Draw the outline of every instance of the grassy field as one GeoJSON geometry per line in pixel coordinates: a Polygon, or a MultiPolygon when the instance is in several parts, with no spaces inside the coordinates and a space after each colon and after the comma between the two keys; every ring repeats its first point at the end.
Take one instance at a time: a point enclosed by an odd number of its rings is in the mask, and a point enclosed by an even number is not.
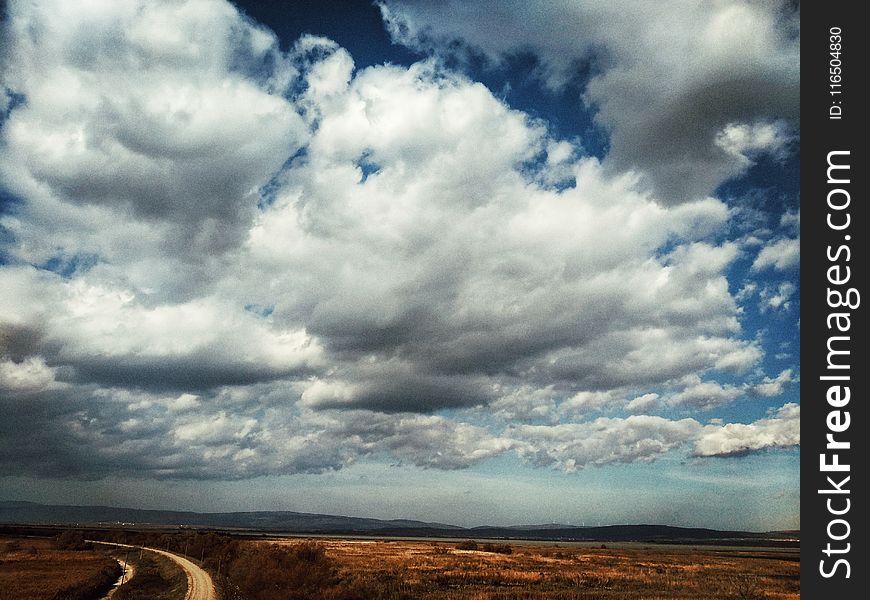
{"type": "Polygon", "coordinates": [[[98,597],[120,574],[120,567],[114,559],[101,552],[93,551],[59,549],[55,540],[47,539],[0,537],[0,600],[84,600],[98,597]]]}
{"type": "MultiPolygon", "coordinates": [[[[799,558],[797,550],[735,550],[716,548],[660,548],[654,547],[583,548],[548,545],[491,545],[462,543],[393,541],[360,541],[327,539],[319,541],[328,557],[334,560],[340,579],[379,598],[418,598],[426,600],[591,599],[651,600],[656,599],[764,600],[799,599],[799,558]]],[[[280,545],[291,547],[299,542],[281,540],[280,545]]]]}
{"type": "Polygon", "coordinates": [[[134,577],[114,593],[111,600],[176,600],[184,598],[187,588],[187,582],[185,574],[177,564],[166,558],[157,554],[149,552],[137,553],[130,553],[129,559],[135,570],[134,577]]]}
{"type": "MultiPolygon", "coordinates": [[[[254,540],[229,533],[116,529],[79,532],[58,530],[53,539],[0,537],[0,598],[73,599],[99,596],[73,596],[71,590],[82,589],[114,561],[101,552],[65,550],[64,538],[78,544],[85,537],[160,548],[185,554],[209,570],[224,600],[699,600],[796,600],[800,597],[798,548],[780,549],[640,544],[566,544],[498,541],[343,539],[334,537],[314,539],[291,538],[254,540]]],[[[145,553],[128,556],[137,571],[132,581],[117,591],[117,600],[182,600],[187,582],[175,564],[145,553]]]]}

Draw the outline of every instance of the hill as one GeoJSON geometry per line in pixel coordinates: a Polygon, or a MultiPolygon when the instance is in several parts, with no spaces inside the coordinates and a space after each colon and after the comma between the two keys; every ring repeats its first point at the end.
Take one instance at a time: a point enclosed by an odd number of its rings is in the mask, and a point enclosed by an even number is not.
{"type": "Polygon", "coordinates": [[[426,537],[516,539],[566,541],[623,541],[705,543],[727,543],[796,542],[800,532],[764,532],[726,531],[704,528],[690,528],[661,525],[617,525],[586,527],[565,525],[487,526],[468,528],[445,524],[402,519],[390,520],[287,511],[232,512],[210,513],[136,509],[100,506],[45,505],[37,503],[0,501],[0,523],[11,524],[92,526],[97,525],[121,525],[178,526],[202,528],[248,530],[272,533],[294,533],[426,537]]]}

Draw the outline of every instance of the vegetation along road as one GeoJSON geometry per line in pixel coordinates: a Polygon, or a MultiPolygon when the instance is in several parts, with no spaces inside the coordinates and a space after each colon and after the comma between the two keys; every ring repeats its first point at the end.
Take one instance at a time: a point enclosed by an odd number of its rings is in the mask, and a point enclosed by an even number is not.
{"type": "MultiPolygon", "coordinates": [[[[188,583],[187,590],[184,600],[218,600],[216,592],[211,578],[209,574],[193,562],[181,556],[170,552],[152,548],[145,547],[145,549],[162,555],[172,560],[180,566],[186,574],[188,583]]],[[[102,542],[98,542],[104,544],[125,547],[138,547],[125,544],[102,542]]]]}

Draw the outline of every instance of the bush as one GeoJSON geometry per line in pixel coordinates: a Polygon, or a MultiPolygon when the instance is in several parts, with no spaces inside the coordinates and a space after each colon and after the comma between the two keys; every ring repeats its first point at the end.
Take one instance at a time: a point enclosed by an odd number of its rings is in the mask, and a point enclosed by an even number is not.
{"type": "Polygon", "coordinates": [[[469,550],[476,551],[479,547],[476,541],[472,540],[465,540],[457,544],[456,548],[460,550],[469,550]]]}
{"type": "Polygon", "coordinates": [[[499,544],[487,543],[483,545],[482,550],[486,552],[498,553],[503,554],[512,554],[513,551],[511,546],[507,544],[499,544]]]}
{"type": "Polygon", "coordinates": [[[326,560],[326,553],[323,546],[313,541],[306,541],[293,548],[293,553],[298,560],[310,563],[318,563],[326,560]]]}
{"type": "Polygon", "coordinates": [[[337,584],[336,569],[333,561],[329,558],[321,545],[314,542],[304,542],[290,547],[270,545],[244,544],[236,557],[227,564],[226,575],[233,585],[249,600],[295,599],[317,598],[322,597],[324,590],[333,587],[337,584]]]}
{"type": "Polygon", "coordinates": [[[60,550],[67,550],[80,551],[92,549],[92,544],[85,541],[85,537],[83,532],[75,530],[64,530],[57,538],[55,542],[56,548],[60,550]]]}

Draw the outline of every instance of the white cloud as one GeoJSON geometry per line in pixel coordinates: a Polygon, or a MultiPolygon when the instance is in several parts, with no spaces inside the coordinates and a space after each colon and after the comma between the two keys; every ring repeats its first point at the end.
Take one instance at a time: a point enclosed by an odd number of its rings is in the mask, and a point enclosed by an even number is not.
{"type": "Polygon", "coordinates": [[[484,409],[487,414],[491,414],[508,423],[541,421],[551,423],[558,421],[559,415],[557,408],[558,402],[563,394],[550,385],[539,387],[521,385],[499,391],[498,397],[484,409]]]}
{"type": "MultiPolygon", "coordinates": [[[[277,473],[324,472],[369,456],[440,469],[462,468],[513,449],[530,461],[574,470],[586,465],[651,459],[693,439],[699,423],[643,416],[496,431],[507,420],[554,423],[571,416],[653,408],[658,399],[652,391],[703,373],[752,371],[764,354],[758,343],[744,337],[726,273],[740,252],[735,242],[713,243],[734,217],[724,202],[698,194],[677,204],[644,188],[640,174],[583,155],[577,141],[554,139],[544,123],[506,105],[484,87],[430,59],[408,67],[382,65],[355,71],[351,55],[327,39],[305,36],[286,54],[272,34],[246,20],[227,2],[192,0],[175,3],[13,4],[7,31],[8,87],[26,96],[3,123],[0,172],[22,206],[0,218],[11,234],[0,276],[0,392],[30,426],[3,432],[3,449],[19,444],[35,464],[3,464],[10,471],[99,476],[117,471],[166,477],[235,478],[277,473]],[[22,391],[34,406],[20,409],[22,391]]],[[[603,105],[603,120],[616,114],[603,105]]]]}
{"type": "Polygon", "coordinates": [[[87,283],[85,277],[65,281],[53,274],[26,267],[6,267],[0,271],[0,305],[3,309],[0,326],[6,333],[8,347],[21,357],[38,353],[52,362],[74,368],[78,379],[116,385],[186,387],[193,389],[231,383],[251,382],[304,372],[318,366],[322,358],[322,348],[304,330],[280,329],[219,298],[204,297],[181,304],[143,305],[143,301],[128,290],[87,283]],[[37,347],[14,348],[29,343],[37,347]]]}
{"type": "Polygon", "coordinates": [[[770,448],[783,448],[800,444],[800,406],[789,402],[777,410],[769,417],[750,424],[730,423],[720,426],[707,426],[695,445],[694,452],[696,456],[722,456],[735,455],[770,448]]]}
{"type": "Polygon", "coordinates": [[[694,381],[679,392],[669,397],[669,403],[676,406],[686,407],[698,410],[709,410],[730,403],[746,393],[740,388],[730,385],[723,385],[714,381],[702,381],[696,377],[694,381]]]}
{"type": "Polygon", "coordinates": [[[516,451],[526,460],[540,466],[555,465],[569,473],[588,466],[653,460],[695,438],[702,427],[697,421],[690,419],[671,421],[660,417],[637,415],[623,419],[602,417],[588,423],[566,424],[551,426],[521,425],[508,430],[521,442],[516,451]]]}
{"type": "Polygon", "coordinates": [[[515,442],[506,438],[492,436],[483,428],[435,416],[415,415],[405,415],[398,418],[370,413],[358,413],[352,420],[340,417],[345,422],[333,433],[341,440],[348,440],[359,445],[360,451],[370,453],[389,452],[389,456],[423,467],[445,469],[457,469],[466,467],[504,452],[513,447],[515,442]]]}
{"type": "Polygon", "coordinates": [[[184,443],[191,443],[191,445],[224,443],[242,439],[249,436],[257,425],[257,420],[228,416],[225,412],[221,412],[208,420],[199,419],[176,426],[173,432],[175,438],[184,443]]]}
{"type": "Polygon", "coordinates": [[[329,39],[312,36],[304,36],[296,43],[296,49],[302,56],[311,57],[305,79],[307,86],[305,94],[307,101],[311,103],[312,107],[329,102],[329,99],[345,92],[350,82],[354,66],[353,60],[348,52],[329,39]]]}
{"type": "Polygon", "coordinates": [[[792,369],[784,369],[776,378],[765,377],[761,383],[755,384],[749,387],[750,392],[756,395],[764,397],[772,397],[780,395],[783,391],[786,385],[794,381],[792,369]]]}
{"type": "Polygon", "coordinates": [[[781,271],[797,265],[800,259],[800,239],[784,238],[763,247],[759,252],[752,266],[752,270],[759,271],[772,266],[776,270],[781,271]]]}
{"type": "Polygon", "coordinates": [[[626,406],[626,410],[635,414],[642,414],[650,410],[658,405],[660,397],[658,393],[646,393],[631,400],[626,406]]]}
{"type": "Polygon", "coordinates": [[[27,99],[9,115],[3,126],[0,172],[10,192],[30,200],[22,208],[19,234],[29,239],[17,248],[20,258],[42,264],[62,251],[68,255],[87,254],[125,263],[127,279],[142,289],[168,291],[195,285],[218,267],[218,256],[239,247],[255,214],[257,190],[307,138],[306,127],[292,104],[274,92],[276,82],[288,80],[293,70],[279,54],[275,36],[243,19],[229,3],[194,0],[177,3],[119,3],[101,0],[82,7],[63,2],[12,5],[5,35],[5,84],[27,99]],[[196,275],[166,286],[166,280],[193,269],[196,275]],[[195,264],[204,259],[204,269],[177,266],[195,264]]]}
{"type": "Polygon", "coordinates": [[[786,228],[790,229],[797,233],[800,229],[800,209],[796,210],[790,210],[783,214],[780,221],[780,226],[786,228]]]}
{"type": "Polygon", "coordinates": [[[788,125],[782,121],[775,122],[760,122],[751,124],[741,123],[731,123],[727,125],[716,135],[715,144],[747,166],[752,163],[752,159],[755,155],[766,153],[783,160],[787,154],[787,144],[793,139],[789,132],[788,125]]]}
{"type": "Polygon", "coordinates": [[[724,384],[714,381],[702,381],[697,375],[686,377],[681,383],[685,386],[678,392],[673,394],[666,399],[670,405],[699,410],[711,410],[730,403],[747,394],[758,397],[774,397],[782,394],[787,384],[794,381],[792,369],[785,369],[775,377],[764,377],[760,383],[746,383],[742,385],[724,384]]]}
{"type": "Polygon", "coordinates": [[[764,286],[760,293],[761,304],[760,309],[762,313],[772,310],[789,310],[791,306],[791,298],[797,290],[796,286],[792,282],[781,282],[778,286],[764,286]]]}
{"type": "Polygon", "coordinates": [[[736,301],[741,302],[745,300],[754,294],[758,291],[758,284],[754,282],[746,282],[743,286],[734,297],[736,301]]]}
{"type": "Polygon", "coordinates": [[[600,411],[608,405],[614,405],[617,396],[612,392],[606,391],[583,391],[575,394],[563,402],[560,406],[561,411],[566,414],[579,415],[600,411]]]}
{"type": "Polygon", "coordinates": [[[185,412],[190,411],[200,406],[200,399],[198,395],[186,393],[183,393],[170,403],[169,407],[172,412],[185,412]]]}
{"type": "Polygon", "coordinates": [[[42,357],[31,357],[19,362],[11,360],[0,361],[0,394],[27,394],[41,392],[55,385],[55,376],[54,369],[46,365],[42,357]]]}
{"type": "MultiPolygon", "coordinates": [[[[740,330],[723,271],[736,254],[735,246],[699,244],[677,249],[663,261],[652,258],[653,250],[673,237],[690,240],[713,231],[728,219],[728,209],[712,198],[666,210],[633,188],[633,178],[607,178],[597,161],[586,159],[575,163],[576,186],[560,192],[540,188],[524,178],[517,165],[539,150],[545,132],[521,113],[507,109],[481,86],[424,63],[409,68],[373,67],[356,74],[343,98],[333,97],[321,109],[309,156],[286,172],[287,189],[254,225],[249,242],[251,266],[245,272],[273,272],[271,296],[257,301],[276,305],[272,317],[278,323],[307,314],[309,330],[335,348],[364,353],[401,345],[407,365],[397,366],[400,372],[414,371],[414,365],[445,372],[497,371],[513,364],[557,377],[609,377],[603,384],[667,379],[700,368],[744,368],[759,358],[757,349],[733,337],[740,330]],[[647,342],[673,351],[659,356],[644,370],[637,368],[647,342]],[[360,162],[373,170],[364,178],[360,162]]],[[[366,363],[353,368],[372,370],[366,363]]]]}
{"type": "Polygon", "coordinates": [[[380,7],[393,40],[418,49],[434,49],[440,53],[461,52],[464,44],[484,53],[494,64],[510,61],[517,53],[532,52],[540,59],[539,75],[549,87],[560,88],[580,74],[582,64],[594,66],[582,97],[585,104],[598,110],[596,120],[611,133],[608,165],[618,170],[640,169],[654,186],[661,200],[670,203],[701,197],[748,166],[747,153],[770,151],[780,157],[789,129],[797,126],[799,75],[798,13],[785,2],[747,3],[735,1],[687,5],[682,2],[641,3],[630,1],[600,3],[552,2],[545,5],[491,1],[430,3],[399,0],[384,0],[380,7]],[[481,13],[487,15],[487,27],[477,27],[481,13]]]}

